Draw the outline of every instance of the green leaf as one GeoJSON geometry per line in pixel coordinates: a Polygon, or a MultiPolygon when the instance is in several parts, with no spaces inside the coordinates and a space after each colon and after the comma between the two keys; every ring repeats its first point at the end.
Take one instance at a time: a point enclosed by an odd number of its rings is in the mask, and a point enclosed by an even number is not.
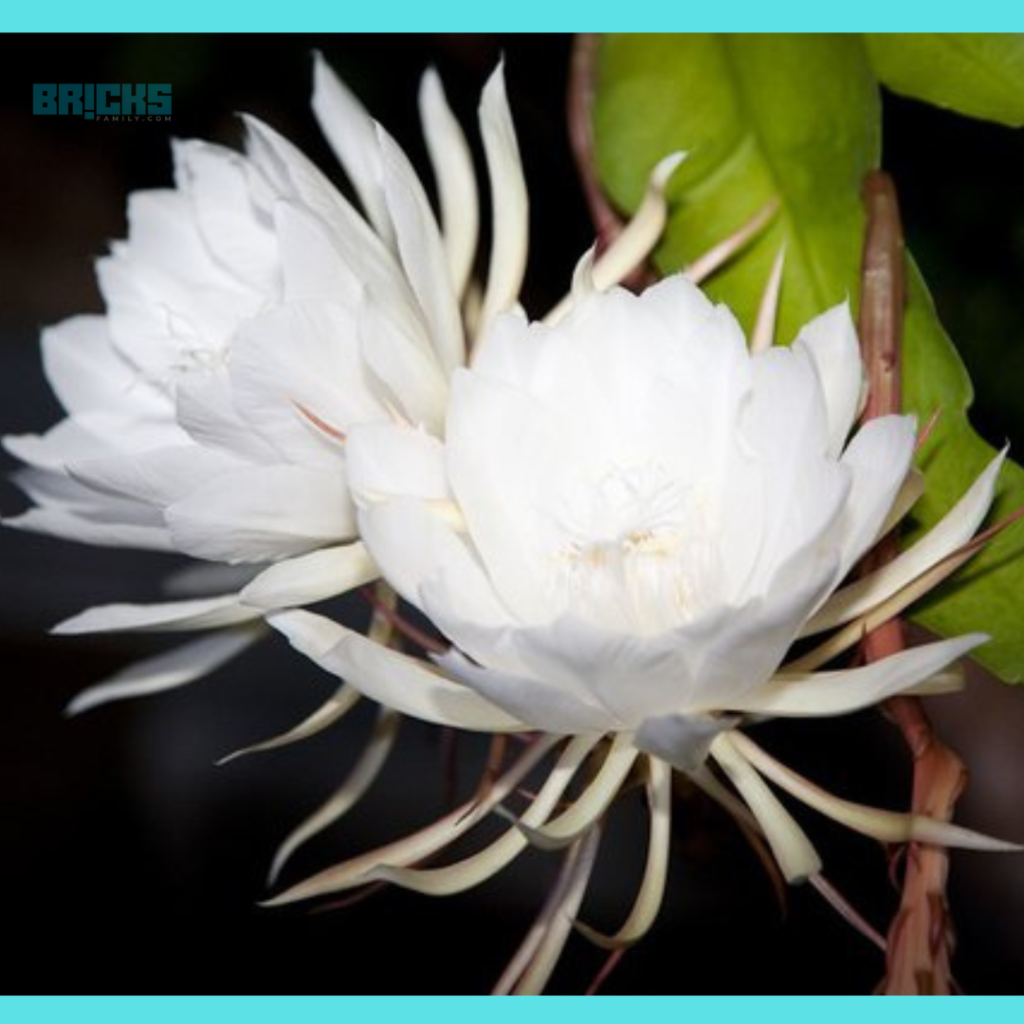
{"type": "Polygon", "coordinates": [[[1024,35],[983,33],[897,33],[893,34],[868,34],[864,37],[874,69],[880,81],[894,92],[975,117],[1017,127],[1024,125],[1024,35]]]}
{"type": "MultiPolygon", "coordinates": [[[[758,35],[710,35],[606,36],[601,43],[593,116],[598,174],[611,197],[625,209],[636,208],[650,169],[666,153],[680,148],[691,154],[672,182],[673,211],[656,261],[665,272],[684,266],[741,225],[774,196],[780,200],[780,213],[767,231],[707,287],[710,295],[729,304],[749,331],[776,252],[785,244],[786,262],[779,316],[779,339],[789,342],[804,323],[837,302],[857,299],[864,216],[859,193],[864,173],[877,166],[880,152],[880,103],[877,83],[860,36],[758,35]]],[[[929,485],[908,540],[935,522],[962,494],[994,453],[968,425],[966,414],[972,395],[966,372],[937,317],[923,281],[912,266],[905,329],[904,407],[924,420],[938,408],[943,415],[922,455],[929,485]]],[[[977,652],[977,658],[1007,681],[1024,679],[1024,558],[1024,529],[1010,529],[921,608],[915,618],[946,636],[979,629],[995,638],[977,652]]],[[[1002,473],[997,515],[1024,504],[1024,471],[1009,464],[1002,473]]]]}

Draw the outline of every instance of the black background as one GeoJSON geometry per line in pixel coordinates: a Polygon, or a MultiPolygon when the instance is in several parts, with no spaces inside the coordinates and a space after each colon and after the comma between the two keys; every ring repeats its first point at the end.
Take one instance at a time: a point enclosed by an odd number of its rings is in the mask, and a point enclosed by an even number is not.
{"type": "MultiPolygon", "coordinates": [[[[371,721],[367,711],[303,747],[215,770],[212,761],[238,746],[292,724],[328,694],[331,681],[272,641],[192,689],[64,720],[60,711],[72,695],[157,644],[119,639],[50,640],[46,627],[90,603],[153,599],[172,559],[86,547],[0,530],[0,874],[5,951],[0,973],[7,991],[22,991],[42,977],[51,991],[175,991],[486,992],[532,919],[555,864],[540,853],[473,893],[440,901],[393,891],[328,915],[259,909],[265,871],[276,842],[341,779],[371,721]]],[[[38,328],[77,312],[101,310],[90,262],[124,232],[123,203],[128,190],[169,184],[168,127],[31,116],[31,82],[170,81],[174,91],[173,135],[238,143],[237,111],[251,111],[285,132],[325,168],[334,166],[308,111],[311,51],[318,47],[423,167],[414,105],[418,77],[428,62],[438,65],[457,114],[469,126],[485,76],[503,51],[531,195],[534,230],[526,305],[540,311],[560,295],[577,257],[593,240],[564,138],[564,98],[570,40],[564,37],[7,36],[0,41],[0,425],[4,434],[42,430],[60,416],[38,364],[38,328]]],[[[908,235],[983,397],[975,419],[991,440],[1024,442],[1024,313],[1018,299],[1024,279],[1024,141],[1019,134],[886,97],[886,163],[900,185],[908,235]]],[[[622,963],[606,987],[611,992],[858,992],[871,990],[882,973],[881,957],[805,890],[793,890],[783,916],[764,873],[726,819],[681,793],[669,895],[656,929],[622,963]]],[[[972,825],[1022,840],[1024,696],[979,677],[969,695],[937,701],[933,710],[975,773],[961,818],[972,825]]],[[[964,854],[956,858],[951,896],[962,939],[956,972],[968,991],[1020,991],[1024,970],[1024,861],[964,854]]],[[[841,721],[765,728],[763,741],[800,769],[852,798],[900,807],[907,801],[908,767],[896,730],[872,712],[841,721]]],[[[290,879],[425,822],[444,808],[444,754],[436,731],[409,722],[393,764],[353,816],[296,857],[290,879]]],[[[882,927],[896,904],[879,847],[803,814],[832,878],[882,927]]],[[[586,917],[609,928],[626,912],[642,854],[642,823],[637,802],[628,800],[612,821],[586,917]]],[[[575,939],[552,988],[582,990],[602,961],[600,955],[575,939]]],[[[0,511],[13,515],[25,503],[5,482],[0,511]]],[[[463,749],[464,791],[479,750],[463,749]]]]}

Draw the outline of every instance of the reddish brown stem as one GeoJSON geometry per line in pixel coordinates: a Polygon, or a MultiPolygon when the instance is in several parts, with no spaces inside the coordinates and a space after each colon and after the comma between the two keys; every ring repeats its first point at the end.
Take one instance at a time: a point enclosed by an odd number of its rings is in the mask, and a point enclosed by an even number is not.
{"type": "MultiPolygon", "coordinates": [[[[567,111],[570,142],[591,218],[597,234],[596,245],[598,254],[608,247],[622,231],[626,222],[609,200],[598,178],[594,140],[592,110],[597,81],[597,63],[601,35],[594,33],[580,33],[575,36],[571,61],[567,111]]],[[[639,288],[654,280],[646,263],[636,269],[622,281],[628,287],[639,288]]]]}
{"type": "MultiPolygon", "coordinates": [[[[889,176],[875,171],[866,178],[863,192],[869,220],[863,259],[861,310],[859,328],[870,389],[864,420],[901,411],[900,364],[902,326],[905,300],[903,241],[895,189],[889,176]]],[[[956,990],[950,963],[954,943],[952,923],[945,897],[949,857],[943,848],[914,843],[907,848],[900,907],[891,925],[888,938],[887,972],[877,991],[886,994],[948,994],[956,990]]],[[[918,697],[896,697],[886,702],[886,710],[900,729],[913,759],[912,812],[949,821],[967,778],[959,757],[937,739],[918,697]]],[[[863,643],[864,659],[869,662],[889,656],[905,647],[902,622],[896,617],[866,636],[863,643]]],[[[895,557],[899,541],[894,531],[863,562],[867,573],[895,557]]]]}

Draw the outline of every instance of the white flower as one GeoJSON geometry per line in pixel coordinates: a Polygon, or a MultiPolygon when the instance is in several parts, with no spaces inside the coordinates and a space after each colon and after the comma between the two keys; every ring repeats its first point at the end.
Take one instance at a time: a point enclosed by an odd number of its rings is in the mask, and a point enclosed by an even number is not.
{"type": "MultiPolygon", "coordinates": [[[[986,638],[975,634],[916,647],[861,668],[811,672],[859,640],[871,615],[888,617],[915,598],[927,573],[954,568],[990,505],[1000,456],[932,533],[876,574],[840,588],[851,568],[921,493],[911,463],[916,441],[913,418],[892,415],[870,421],[852,434],[865,382],[848,307],[839,306],[807,325],[792,347],[750,352],[735,318],[682,277],[673,277],[636,296],[618,288],[603,294],[580,285],[572,310],[556,326],[530,322],[515,312],[498,319],[470,368],[455,372],[443,441],[402,422],[362,424],[349,435],[347,467],[363,540],[386,580],[435,624],[452,646],[428,664],[380,646],[322,617],[301,611],[275,613],[270,620],[298,647],[357,690],[400,712],[454,727],[495,732],[532,730],[541,736],[472,812],[317,875],[280,896],[285,903],[382,878],[434,893],[464,888],[499,870],[527,842],[573,848],[568,887],[579,906],[601,817],[631,772],[639,769],[647,783],[652,822],[648,868],[633,914],[610,944],[635,942],[651,923],[659,905],[667,862],[671,769],[678,767],[765,834],[787,879],[820,879],[817,853],[761,776],[856,829],[890,842],[914,838],[988,848],[1006,847],[943,823],[859,807],[824,793],[774,761],[736,728],[764,716],[841,715],[903,692],[936,692],[958,685],[943,669],[986,638]],[[505,797],[562,736],[570,737],[546,782],[509,834],[479,854],[445,868],[413,868],[414,862],[443,848],[505,797]],[[799,637],[846,624],[823,645],[787,664],[789,650],[799,637]],[[589,761],[591,779],[561,812],[555,809],[573,777],[589,761]],[[709,753],[745,801],[745,808],[706,766],[709,753]]],[[[539,978],[554,962],[535,955],[539,978]]],[[[567,894],[557,913],[576,915],[567,894]]]]}
{"type": "MultiPolygon", "coordinates": [[[[486,284],[478,289],[469,279],[478,244],[479,199],[471,152],[432,70],[421,81],[420,111],[439,196],[439,220],[406,155],[317,57],[312,108],[362,203],[361,214],[296,148],[262,122],[248,117],[245,154],[197,141],[175,144],[175,188],[135,193],[128,202],[129,237],[96,267],[107,315],[72,318],[43,333],[45,372],[69,416],[42,437],[7,437],[6,447],[30,466],[17,479],[37,506],[6,524],[92,543],[178,551],[214,563],[207,572],[186,574],[202,596],[155,605],[114,605],[91,609],[57,626],[64,633],[133,629],[228,629],[136,667],[79,697],[73,709],[187,682],[216,667],[256,636],[264,610],[315,602],[372,580],[378,571],[362,545],[346,481],[345,435],[354,424],[396,418],[435,434],[443,433],[450,373],[464,363],[474,339],[500,312],[516,306],[527,258],[528,200],[500,66],[482,92],[480,123],[493,215],[486,284]]],[[[606,282],[617,280],[646,255],[660,233],[665,211],[662,189],[678,157],[656,168],[650,198],[623,240],[601,262],[606,282]]]]}
{"type": "MultiPolygon", "coordinates": [[[[863,390],[861,363],[849,310],[841,306],[810,324],[792,346],[751,355],[734,317],[679,276],[635,296],[619,289],[583,299],[558,326],[531,324],[516,314],[501,318],[472,368],[455,374],[444,443],[406,425],[377,423],[356,427],[347,444],[350,485],[361,505],[359,530],[385,578],[434,622],[454,647],[440,661],[459,681],[530,728],[557,734],[635,732],[638,744],[685,766],[699,764],[713,732],[732,723],[718,715],[763,708],[772,679],[801,630],[881,533],[910,470],[916,437],[913,419],[896,415],[870,421],[848,441],[863,390]]],[[[922,671],[891,669],[886,662],[858,672],[866,704],[922,679],[982,640],[974,636],[916,649],[909,657],[922,671]]]]}

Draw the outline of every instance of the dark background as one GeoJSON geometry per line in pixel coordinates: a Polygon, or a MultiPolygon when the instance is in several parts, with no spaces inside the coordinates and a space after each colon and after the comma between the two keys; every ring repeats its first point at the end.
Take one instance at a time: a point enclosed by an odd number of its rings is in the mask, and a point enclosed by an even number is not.
{"type": "MultiPolygon", "coordinates": [[[[7,991],[22,991],[42,976],[53,991],[197,991],[477,992],[489,988],[531,921],[555,865],[540,853],[471,894],[439,901],[393,891],[329,915],[259,909],[266,867],[277,842],[340,781],[371,721],[368,711],[299,748],[215,769],[215,758],[300,719],[330,692],[331,680],[272,641],[189,689],[64,720],[60,711],[74,693],[158,644],[142,639],[49,639],[46,628],[89,603],[156,598],[171,558],[96,549],[0,530],[0,871],[5,952],[0,973],[7,991]]],[[[471,125],[481,85],[502,51],[530,189],[534,230],[526,304],[538,311],[558,297],[591,233],[564,138],[564,98],[570,40],[564,37],[313,37],[291,36],[0,38],[0,427],[5,434],[43,430],[61,415],[43,380],[37,346],[39,327],[78,312],[101,310],[90,266],[110,240],[124,235],[124,198],[129,190],[170,183],[169,134],[239,143],[237,111],[251,111],[284,132],[326,169],[334,165],[308,110],[311,50],[320,48],[373,112],[424,167],[415,111],[416,86],[423,67],[435,62],[462,123],[471,125]],[[173,125],[113,124],[31,116],[32,81],[167,81],[173,84],[173,125]]],[[[1024,141],[1020,134],[886,97],[886,163],[900,186],[909,238],[982,396],[974,418],[990,439],[1024,445],[1024,312],[1018,299],[1024,280],[1024,141]]],[[[611,992],[859,992],[871,990],[882,973],[881,956],[805,890],[793,890],[784,916],[758,863],[722,815],[682,793],[668,900],[653,934],[628,954],[606,987],[611,992]]],[[[1024,840],[1024,696],[979,677],[966,697],[933,702],[935,715],[974,771],[963,822],[1024,840]]],[[[961,937],[957,976],[971,992],[1013,992],[1024,986],[1024,861],[967,854],[956,857],[951,893],[961,937]]],[[[873,712],[842,721],[771,726],[761,738],[789,762],[851,798],[897,807],[907,803],[908,768],[896,730],[873,712]]],[[[298,855],[289,879],[428,821],[444,807],[443,754],[437,731],[410,722],[383,779],[350,818],[298,855]]],[[[826,859],[826,871],[881,928],[896,905],[882,850],[867,841],[802,814],[826,859]]],[[[584,916],[609,928],[627,911],[643,850],[638,803],[628,799],[614,819],[584,916]]],[[[601,963],[601,955],[575,939],[552,988],[582,990],[601,963]]],[[[2,483],[0,512],[11,516],[25,504],[14,488],[2,483]]],[[[480,751],[463,750],[464,792],[480,751]]]]}

